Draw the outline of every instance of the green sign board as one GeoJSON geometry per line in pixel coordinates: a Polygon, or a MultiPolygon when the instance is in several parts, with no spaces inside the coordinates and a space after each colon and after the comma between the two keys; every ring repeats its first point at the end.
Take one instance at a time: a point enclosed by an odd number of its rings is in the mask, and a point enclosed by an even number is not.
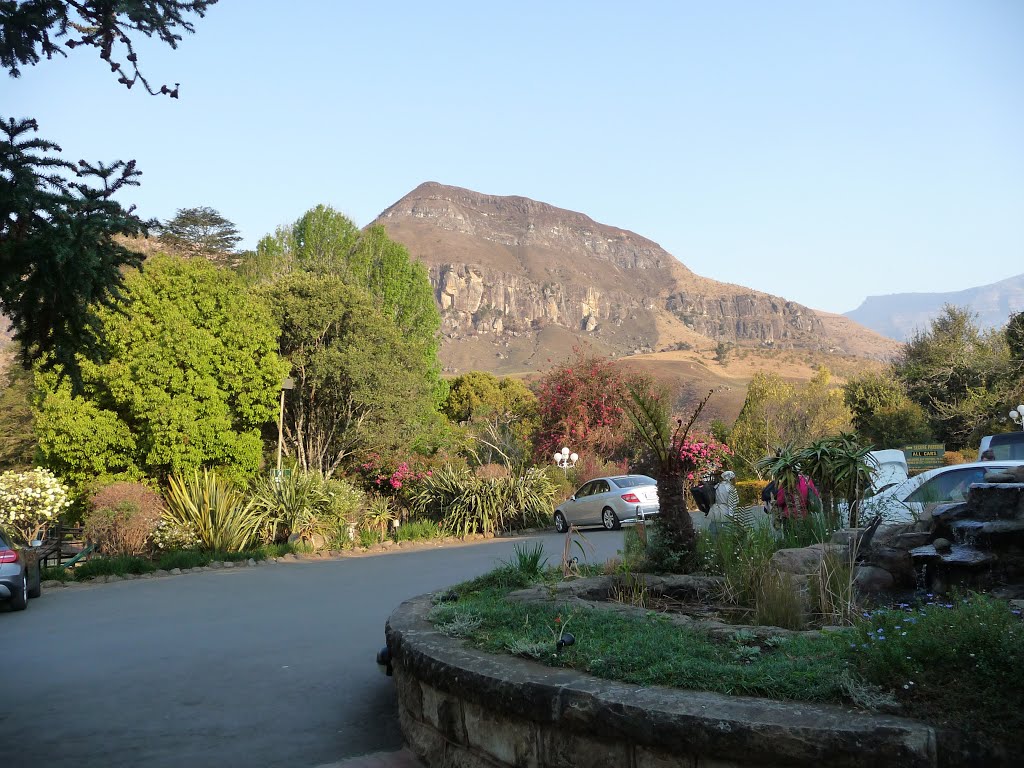
{"type": "Polygon", "coordinates": [[[903,447],[909,471],[922,471],[943,466],[945,449],[943,444],[917,444],[903,447]]]}

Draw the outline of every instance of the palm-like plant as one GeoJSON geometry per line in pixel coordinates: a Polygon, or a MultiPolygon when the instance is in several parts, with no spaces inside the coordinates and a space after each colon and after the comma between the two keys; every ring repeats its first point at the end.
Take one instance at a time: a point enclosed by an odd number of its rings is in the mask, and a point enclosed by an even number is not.
{"type": "Polygon", "coordinates": [[[658,524],[669,548],[687,558],[696,551],[696,532],[689,514],[686,499],[686,475],[690,468],[686,466],[680,454],[680,449],[692,426],[710,398],[711,392],[700,402],[685,426],[681,419],[676,419],[673,426],[665,394],[653,391],[645,382],[638,382],[628,384],[627,413],[641,440],[650,450],[654,461],[660,508],[658,524]]]}
{"type": "Polygon", "coordinates": [[[245,549],[254,539],[264,520],[261,513],[229,479],[218,477],[215,472],[204,469],[202,475],[197,471],[190,476],[182,477],[175,475],[170,476],[167,494],[167,507],[163,518],[171,525],[183,527],[194,532],[203,546],[212,551],[233,552],[245,549]]]}
{"type": "Polygon", "coordinates": [[[319,474],[310,472],[293,472],[281,478],[267,476],[260,479],[253,490],[253,504],[264,516],[270,529],[271,540],[277,540],[293,533],[308,536],[317,530],[319,513],[329,506],[330,501],[324,480],[319,474]]]}

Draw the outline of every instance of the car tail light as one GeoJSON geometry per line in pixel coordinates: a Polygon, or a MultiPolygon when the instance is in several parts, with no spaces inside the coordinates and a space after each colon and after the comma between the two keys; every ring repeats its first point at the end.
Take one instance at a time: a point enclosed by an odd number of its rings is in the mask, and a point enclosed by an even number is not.
{"type": "Polygon", "coordinates": [[[622,495],[621,497],[625,502],[633,504],[639,504],[640,502],[639,498],[635,494],[630,492],[622,495]]]}
{"type": "Polygon", "coordinates": [[[14,550],[0,550],[0,564],[17,562],[18,558],[18,552],[14,550]]]}

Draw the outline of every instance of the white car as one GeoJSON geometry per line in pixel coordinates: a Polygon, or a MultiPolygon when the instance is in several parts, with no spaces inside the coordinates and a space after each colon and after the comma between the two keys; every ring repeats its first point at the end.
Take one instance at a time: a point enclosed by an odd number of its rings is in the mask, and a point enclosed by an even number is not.
{"type": "Polygon", "coordinates": [[[1002,461],[984,461],[940,467],[880,488],[876,494],[861,500],[860,519],[866,521],[878,514],[882,514],[882,521],[887,524],[909,522],[924,519],[936,504],[965,501],[971,484],[984,482],[984,475],[990,471],[1024,465],[1024,461],[1018,460],[1002,461]]]}
{"type": "Polygon", "coordinates": [[[618,529],[621,524],[633,523],[659,513],[659,505],[656,480],[644,475],[623,475],[592,479],[579,488],[571,497],[556,508],[554,518],[556,532],[565,533],[571,525],[601,525],[608,530],[618,529]]]}

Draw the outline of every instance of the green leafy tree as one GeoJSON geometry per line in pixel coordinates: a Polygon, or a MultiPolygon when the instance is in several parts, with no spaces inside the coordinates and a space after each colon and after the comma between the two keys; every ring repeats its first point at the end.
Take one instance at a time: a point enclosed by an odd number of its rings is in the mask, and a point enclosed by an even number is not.
{"type": "Polygon", "coordinates": [[[217,211],[209,207],[178,209],[175,216],[160,227],[159,239],[163,243],[183,255],[197,257],[204,257],[219,263],[227,262],[241,238],[235,225],[224,217],[217,211]]]}
{"type": "MultiPolygon", "coordinates": [[[[71,164],[55,155],[61,151],[55,143],[34,137],[37,121],[0,118],[0,310],[10,318],[23,351],[23,364],[41,360],[70,374],[76,386],[80,383],[77,354],[91,350],[90,304],[110,305],[117,297],[125,267],[137,266],[141,258],[120,244],[116,237],[144,234],[148,225],[113,198],[122,187],[137,185],[139,173],[133,162],[71,164]]],[[[182,33],[195,31],[187,15],[202,16],[216,0],[123,2],[56,0],[21,0],[0,3],[0,63],[13,78],[20,76],[20,67],[65,54],[64,48],[93,48],[127,89],[140,82],[149,93],[178,97],[178,86],[154,88],[140,72],[134,41],[140,36],[156,38],[175,49],[182,33]]]]}
{"type": "Polygon", "coordinates": [[[872,371],[849,380],[843,387],[844,401],[852,413],[852,423],[858,434],[875,448],[897,448],[911,444],[932,441],[932,437],[927,415],[923,408],[909,399],[901,382],[889,373],[872,371]]]}
{"type": "Polygon", "coordinates": [[[927,330],[916,333],[893,363],[894,374],[903,384],[910,399],[926,410],[935,436],[949,447],[958,449],[977,441],[981,435],[999,425],[994,421],[1002,411],[1013,377],[1009,375],[1011,358],[1006,336],[998,331],[981,332],[969,310],[947,305],[927,330]]]}
{"type": "Polygon", "coordinates": [[[734,452],[738,470],[744,470],[744,474],[756,473],[760,478],[759,461],[772,453],[781,445],[790,444],[802,445],[849,429],[851,415],[844,403],[842,391],[832,386],[828,369],[820,368],[805,387],[798,387],[785,381],[776,374],[757,373],[751,381],[743,407],[730,433],[729,444],[734,452]]]}
{"type": "Polygon", "coordinates": [[[410,446],[425,447],[434,440],[441,421],[435,409],[433,376],[419,341],[405,333],[367,291],[330,274],[293,273],[265,287],[263,292],[281,330],[280,353],[290,361],[297,387],[286,397],[285,429],[288,452],[304,470],[316,470],[328,477],[358,452],[391,452],[410,446]]]}
{"type": "Polygon", "coordinates": [[[538,402],[536,396],[521,380],[511,377],[500,378],[488,372],[472,371],[450,380],[448,394],[442,406],[442,412],[453,422],[464,426],[477,447],[475,458],[482,464],[493,463],[520,466],[528,460],[531,449],[530,440],[537,425],[538,402]]]}
{"type": "Polygon", "coordinates": [[[7,381],[0,383],[0,469],[27,469],[34,463],[37,443],[33,428],[34,420],[31,408],[32,380],[31,373],[17,365],[8,365],[3,377],[7,381]]]}
{"type": "Polygon", "coordinates": [[[123,298],[117,307],[96,310],[96,320],[103,340],[98,361],[80,360],[83,382],[81,395],[52,375],[40,375],[36,409],[40,448],[48,466],[80,486],[98,476],[136,479],[144,475],[162,478],[208,466],[222,467],[236,478],[254,474],[260,465],[262,449],[261,427],[276,418],[279,387],[287,368],[276,352],[278,329],[262,304],[247,294],[242,284],[229,272],[202,261],[159,256],[149,260],[142,271],[127,276],[123,298]]]}
{"type": "Polygon", "coordinates": [[[412,259],[403,245],[390,240],[382,226],[361,230],[348,218],[328,206],[319,205],[305,214],[291,226],[278,228],[275,234],[262,239],[254,253],[245,254],[238,270],[250,281],[258,284],[271,282],[280,277],[295,272],[336,276],[345,283],[362,289],[375,298],[382,312],[391,319],[411,343],[418,345],[430,371],[438,405],[447,391],[440,378],[440,365],[437,358],[439,342],[440,317],[426,268],[412,259]]]}

